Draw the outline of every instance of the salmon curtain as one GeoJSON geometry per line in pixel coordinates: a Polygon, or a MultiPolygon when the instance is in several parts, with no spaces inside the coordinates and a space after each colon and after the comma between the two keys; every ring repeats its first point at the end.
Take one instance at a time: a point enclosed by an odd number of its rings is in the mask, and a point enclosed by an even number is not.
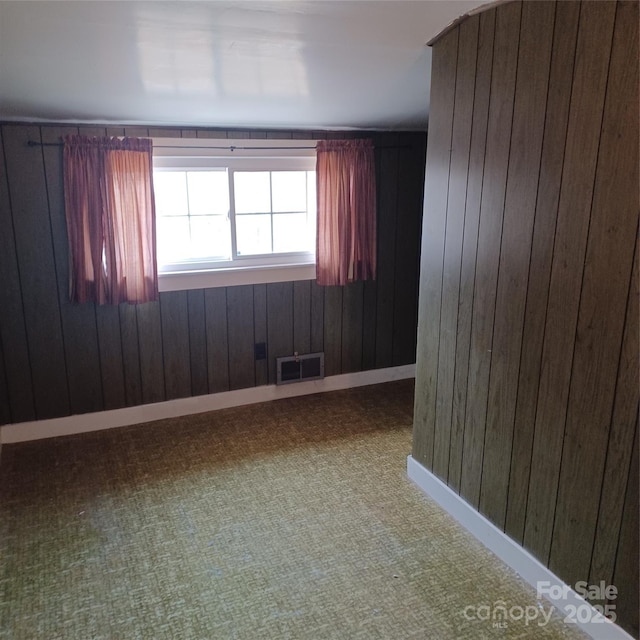
{"type": "Polygon", "coordinates": [[[155,207],[153,185],[152,143],[149,139],[73,136],[64,138],[64,180],[65,206],[70,256],[70,300],[78,303],[93,301],[100,304],[139,303],[156,300],[158,296],[155,231],[155,207]]]}
{"type": "Polygon", "coordinates": [[[376,195],[374,149],[372,141],[367,139],[352,140],[320,140],[317,144],[316,178],[317,182],[317,231],[316,274],[318,285],[343,285],[356,280],[376,279],[376,195]]]}

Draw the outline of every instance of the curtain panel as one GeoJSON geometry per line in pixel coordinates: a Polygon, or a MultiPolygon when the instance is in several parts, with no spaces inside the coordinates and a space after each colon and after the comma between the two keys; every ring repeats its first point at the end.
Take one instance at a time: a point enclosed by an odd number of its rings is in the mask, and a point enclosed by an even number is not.
{"type": "Polygon", "coordinates": [[[376,194],[374,148],[371,139],[351,140],[319,140],[317,144],[316,178],[317,182],[317,236],[316,269],[317,282],[321,285],[343,285],[356,280],[376,279],[376,194]]]}
{"type": "Polygon", "coordinates": [[[155,231],[155,207],[153,187],[152,143],[149,139],[103,137],[67,136],[64,140],[63,156],[65,207],[70,257],[70,300],[78,303],[93,301],[100,304],[139,303],[156,300],[158,296],[155,231]]]}

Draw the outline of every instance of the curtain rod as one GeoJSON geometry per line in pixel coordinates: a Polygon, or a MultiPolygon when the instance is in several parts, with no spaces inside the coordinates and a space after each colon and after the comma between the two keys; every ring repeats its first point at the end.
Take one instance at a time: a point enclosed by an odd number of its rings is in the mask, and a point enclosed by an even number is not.
{"type": "MultiPolygon", "coordinates": [[[[224,146],[210,146],[182,145],[178,146],[172,145],[153,145],[153,148],[170,149],[203,149],[226,150],[230,151],[239,150],[285,150],[289,149],[296,150],[309,150],[316,149],[316,146],[238,146],[234,145],[224,146]]],[[[38,146],[50,146],[54,147],[59,146],[63,146],[64,142],[44,142],[29,140],[26,144],[31,147],[38,146]]],[[[374,149],[408,149],[413,148],[412,145],[374,145],[374,149]]]]}

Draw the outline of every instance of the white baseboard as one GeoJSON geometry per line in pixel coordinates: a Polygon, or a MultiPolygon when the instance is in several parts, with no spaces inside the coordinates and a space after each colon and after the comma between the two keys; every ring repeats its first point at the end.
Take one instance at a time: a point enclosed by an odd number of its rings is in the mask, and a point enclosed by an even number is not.
{"type": "Polygon", "coordinates": [[[331,376],[323,379],[277,386],[273,385],[255,387],[194,397],[183,398],[162,402],[93,413],[4,425],[0,429],[0,442],[6,444],[107,429],[226,408],[263,402],[282,398],[313,394],[415,377],[415,364],[331,376]]]}
{"type": "Polygon", "coordinates": [[[558,611],[570,620],[574,620],[577,626],[595,640],[634,640],[628,633],[605,617],[595,609],[573,589],[567,585],[538,560],[494,525],[443,482],[410,455],[407,462],[407,475],[422,491],[433,499],[484,545],[538,591],[538,583],[545,583],[554,592],[562,592],[562,596],[557,599],[544,595],[558,611]],[[583,622],[576,618],[576,609],[580,612],[583,622]]]}

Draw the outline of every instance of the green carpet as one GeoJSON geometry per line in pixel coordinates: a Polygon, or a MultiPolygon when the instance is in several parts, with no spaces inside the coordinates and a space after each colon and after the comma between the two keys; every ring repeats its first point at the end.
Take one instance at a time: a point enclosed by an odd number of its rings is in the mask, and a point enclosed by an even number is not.
{"type": "Polygon", "coordinates": [[[279,401],[101,432],[3,446],[0,468],[0,639],[40,639],[245,639],[381,639],[584,638],[575,627],[565,626],[557,615],[543,625],[542,610],[536,620],[514,619],[523,607],[552,608],[547,602],[537,603],[534,592],[406,479],[406,456],[410,452],[413,390],[411,380],[279,401]],[[515,612],[503,627],[485,616],[500,601],[515,612]]]}

